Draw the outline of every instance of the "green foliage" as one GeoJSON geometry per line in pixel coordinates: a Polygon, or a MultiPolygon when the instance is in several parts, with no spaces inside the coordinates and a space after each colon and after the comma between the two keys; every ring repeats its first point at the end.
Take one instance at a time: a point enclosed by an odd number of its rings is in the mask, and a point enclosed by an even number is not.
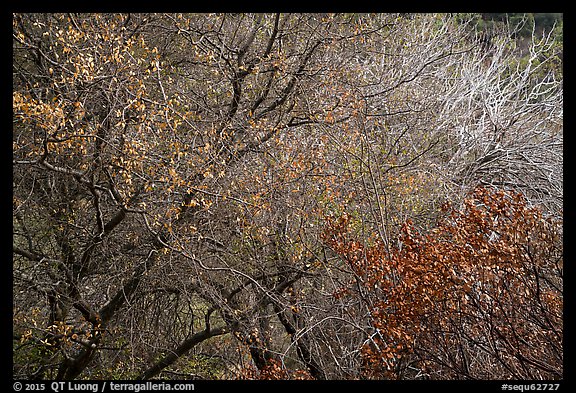
{"type": "MultiPolygon", "coordinates": [[[[220,379],[226,374],[226,362],[221,358],[204,354],[195,354],[179,361],[177,371],[181,375],[180,379],[187,374],[191,375],[195,379],[220,379]]],[[[169,376],[169,373],[165,373],[164,376],[169,376]]]]}
{"type": "Polygon", "coordinates": [[[529,38],[534,30],[538,34],[546,34],[563,22],[563,14],[559,13],[482,13],[477,27],[481,30],[488,30],[502,24],[509,24],[512,30],[518,29],[517,34],[520,38],[529,38]]]}

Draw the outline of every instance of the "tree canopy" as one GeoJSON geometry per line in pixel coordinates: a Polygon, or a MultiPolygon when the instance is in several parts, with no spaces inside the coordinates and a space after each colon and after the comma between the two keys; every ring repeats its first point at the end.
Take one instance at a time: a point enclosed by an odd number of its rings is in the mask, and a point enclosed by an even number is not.
{"type": "Polygon", "coordinates": [[[563,379],[563,260],[562,237],[563,173],[563,111],[562,34],[534,30],[520,42],[510,24],[497,27],[489,37],[477,29],[478,14],[144,14],[17,14],[13,20],[13,377],[23,379],[486,379],[563,379]]]}

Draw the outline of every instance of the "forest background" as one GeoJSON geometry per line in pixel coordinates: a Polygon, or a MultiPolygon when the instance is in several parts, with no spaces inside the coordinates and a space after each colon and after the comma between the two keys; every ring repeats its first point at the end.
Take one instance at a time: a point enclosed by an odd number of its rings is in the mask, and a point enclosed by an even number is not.
{"type": "Polygon", "coordinates": [[[341,379],[503,379],[554,380],[563,379],[563,14],[13,14],[13,377],[17,379],[341,379]]]}

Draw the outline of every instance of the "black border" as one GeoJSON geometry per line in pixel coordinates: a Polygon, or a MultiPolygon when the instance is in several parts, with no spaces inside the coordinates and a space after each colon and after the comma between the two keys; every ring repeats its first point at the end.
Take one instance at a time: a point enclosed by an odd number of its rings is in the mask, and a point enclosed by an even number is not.
{"type": "MultiPolygon", "coordinates": [[[[570,6],[569,2],[558,3],[542,2],[535,4],[522,3],[520,6],[502,2],[496,6],[483,2],[449,4],[431,1],[423,3],[413,2],[357,2],[310,3],[300,4],[293,2],[252,4],[243,2],[193,2],[180,1],[173,4],[162,2],[139,3],[135,8],[135,3],[87,2],[65,5],[48,2],[41,3],[21,2],[10,4],[11,9],[3,14],[2,25],[6,30],[2,36],[6,38],[6,53],[12,53],[11,29],[13,12],[67,12],[71,11],[92,12],[256,12],[415,12],[421,13],[434,12],[486,12],[486,6],[506,11],[522,9],[535,10],[558,11],[570,6]]],[[[559,381],[525,381],[503,380],[469,381],[465,380],[433,381],[422,380],[383,381],[363,380],[359,381],[341,380],[317,381],[247,381],[235,380],[155,381],[172,385],[184,383],[194,384],[194,392],[212,392],[222,390],[233,390],[268,391],[280,388],[330,391],[344,388],[353,393],[358,389],[414,389],[464,392],[468,389],[482,389],[487,392],[521,391],[520,387],[534,385],[535,390],[541,385],[539,390],[547,390],[545,384],[559,384],[558,391],[564,391],[573,385],[576,370],[571,351],[575,338],[570,334],[575,331],[573,320],[574,306],[573,285],[569,278],[574,276],[574,260],[571,245],[575,242],[565,241],[569,261],[565,268],[565,274],[568,278],[564,299],[564,379],[559,381]],[[512,386],[517,385],[519,390],[503,389],[504,384],[512,386]]],[[[564,30],[564,37],[564,69],[572,69],[572,56],[570,50],[572,44],[574,15],[563,12],[564,30]]],[[[51,381],[28,381],[12,379],[12,369],[4,365],[2,383],[9,391],[15,392],[15,384],[21,383],[23,393],[25,385],[45,386],[43,392],[52,392],[51,381]]],[[[571,187],[564,187],[564,193],[568,195],[564,203],[564,240],[569,239],[576,214],[570,203],[571,187]]],[[[138,381],[93,381],[80,381],[81,382],[97,384],[99,393],[107,382],[106,392],[111,392],[109,382],[137,385],[143,383],[138,381]]],[[[12,288],[12,268],[8,261],[12,258],[6,254],[7,261],[3,265],[3,277],[11,282],[5,288],[12,288]]],[[[3,298],[6,304],[4,311],[12,310],[12,290],[3,298]]],[[[3,156],[7,158],[12,156],[11,139],[1,146],[6,150],[3,156]]],[[[568,167],[564,171],[565,184],[570,185],[571,164],[568,160],[568,167]]],[[[12,116],[7,103],[6,129],[12,129],[12,116]]],[[[564,157],[569,156],[573,145],[564,141],[564,157]]],[[[12,362],[11,345],[6,345],[4,357],[12,362]]],[[[11,203],[11,193],[4,192],[6,206],[11,203]]],[[[12,102],[12,95],[7,88],[5,103],[12,102]]],[[[12,337],[12,324],[5,323],[11,328],[2,337],[12,337]]],[[[12,191],[12,170],[6,174],[12,191]]],[[[576,131],[569,127],[569,139],[576,131]]],[[[568,124],[574,120],[569,112],[568,124]]],[[[6,80],[11,80],[11,76],[6,75],[6,80]]],[[[6,222],[13,222],[6,216],[6,222]]],[[[136,390],[123,390],[129,393],[136,390]]],[[[7,165],[12,168],[11,160],[7,165]]],[[[572,80],[570,74],[566,80],[572,80]]],[[[11,214],[5,209],[5,215],[11,214]]],[[[10,134],[6,131],[7,140],[10,134]]],[[[65,388],[62,392],[70,391],[65,388]]]]}

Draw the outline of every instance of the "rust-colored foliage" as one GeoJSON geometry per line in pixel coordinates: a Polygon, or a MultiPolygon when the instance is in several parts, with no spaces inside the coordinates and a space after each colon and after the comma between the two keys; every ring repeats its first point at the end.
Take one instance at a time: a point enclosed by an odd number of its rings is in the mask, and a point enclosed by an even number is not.
{"type": "Polygon", "coordinates": [[[433,378],[514,378],[547,379],[562,378],[562,352],[563,259],[561,222],[545,218],[537,208],[527,206],[525,199],[519,194],[477,187],[460,211],[451,206],[445,206],[445,218],[428,234],[420,234],[411,222],[405,223],[396,245],[388,250],[382,243],[378,243],[369,246],[351,236],[346,215],[330,222],[324,234],[324,241],[349,264],[368,297],[374,334],[365,341],[362,351],[366,377],[401,378],[406,359],[416,360],[423,375],[433,378]]]}

